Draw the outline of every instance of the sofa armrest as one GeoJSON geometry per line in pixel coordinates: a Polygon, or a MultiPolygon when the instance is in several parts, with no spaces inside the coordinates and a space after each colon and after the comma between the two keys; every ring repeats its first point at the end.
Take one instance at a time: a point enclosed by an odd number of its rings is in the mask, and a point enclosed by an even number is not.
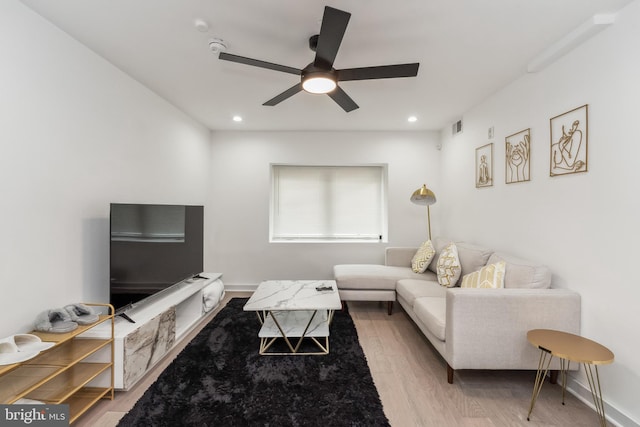
{"type": "Polygon", "coordinates": [[[418,248],[414,247],[387,247],[385,251],[385,265],[390,266],[406,267],[410,267],[412,259],[416,252],[418,248]]]}
{"type": "Polygon", "coordinates": [[[529,343],[526,337],[528,331],[532,329],[554,329],[576,334],[580,334],[581,306],[580,294],[566,289],[466,289],[454,288],[447,290],[446,303],[445,357],[452,369],[537,369],[539,358],[539,351],[529,343]]]}

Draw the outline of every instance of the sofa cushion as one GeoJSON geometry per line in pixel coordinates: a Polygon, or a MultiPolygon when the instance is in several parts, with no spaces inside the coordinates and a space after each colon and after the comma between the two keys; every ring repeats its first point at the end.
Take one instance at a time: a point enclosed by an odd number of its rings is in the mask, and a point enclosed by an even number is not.
{"type": "Polygon", "coordinates": [[[428,274],[434,275],[432,281],[409,279],[398,280],[396,287],[396,293],[412,307],[416,298],[428,296],[431,297],[446,297],[446,288],[440,286],[434,274],[430,272],[428,274]]]}
{"type": "Polygon", "coordinates": [[[416,273],[424,273],[432,260],[435,254],[435,250],[430,239],[421,245],[416,252],[412,259],[412,270],[416,273]]]}
{"type": "Polygon", "coordinates": [[[428,270],[433,271],[431,272],[437,273],[437,263],[440,255],[442,251],[447,245],[454,240],[442,237],[435,237],[432,241],[432,243],[436,252],[430,264],[429,265],[428,270]]]}
{"type": "Polygon", "coordinates": [[[461,273],[461,268],[455,243],[451,243],[444,249],[443,249],[439,257],[437,267],[437,279],[441,286],[452,287],[456,285],[461,273]]]}
{"type": "Polygon", "coordinates": [[[493,252],[491,249],[465,242],[456,242],[457,249],[461,267],[461,275],[463,276],[477,271],[486,265],[489,258],[493,252]]]}
{"type": "Polygon", "coordinates": [[[499,262],[487,265],[479,270],[463,276],[460,288],[490,288],[495,289],[504,287],[505,264],[504,260],[499,262]]]}
{"type": "Polygon", "coordinates": [[[426,326],[429,331],[441,341],[445,341],[446,308],[446,298],[438,297],[423,297],[415,299],[413,306],[416,317],[426,326]]]}
{"type": "Polygon", "coordinates": [[[376,289],[385,290],[395,290],[397,280],[404,279],[417,279],[428,280],[432,278],[432,275],[415,273],[408,267],[402,267],[368,264],[343,264],[334,266],[334,277],[337,283],[338,289],[363,289],[372,290],[376,289]]]}
{"type": "Polygon", "coordinates": [[[551,284],[551,273],[548,267],[528,261],[509,255],[501,253],[494,253],[489,258],[488,263],[493,264],[504,260],[506,264],[505,270],[504,287],[507,288],[549,288],[551,284]]]}

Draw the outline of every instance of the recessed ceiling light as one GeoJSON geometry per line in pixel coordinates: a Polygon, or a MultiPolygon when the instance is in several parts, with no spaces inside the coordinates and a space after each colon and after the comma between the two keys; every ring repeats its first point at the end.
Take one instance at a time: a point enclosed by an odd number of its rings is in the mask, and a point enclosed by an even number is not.
{"type": "Polygon", "coordinates": [[[234,115],[236,116],[232,116],[234,117],[232,118],[234,122],[242,122],[243,118],[241,116],[237,115],[234,115]]]}
{"type": "Polygon", "coordinates": [[[407,118],[408,122],[412,123],[417,121],[417,117],[415,116],[411,116],[407,118]]]}

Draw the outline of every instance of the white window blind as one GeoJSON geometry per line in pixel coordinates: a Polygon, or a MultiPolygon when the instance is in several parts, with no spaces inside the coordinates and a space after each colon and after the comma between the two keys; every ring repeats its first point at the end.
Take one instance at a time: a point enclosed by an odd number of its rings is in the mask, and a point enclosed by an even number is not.
{"type": "Polygon", "coordinates": [[[385,189],[386,171],[384,166],[306,166],[272,165],[271,236],[272,241],[293,240],[372,240],[377,241],[383,239],[386,231],[386,204],[385,189]]]}

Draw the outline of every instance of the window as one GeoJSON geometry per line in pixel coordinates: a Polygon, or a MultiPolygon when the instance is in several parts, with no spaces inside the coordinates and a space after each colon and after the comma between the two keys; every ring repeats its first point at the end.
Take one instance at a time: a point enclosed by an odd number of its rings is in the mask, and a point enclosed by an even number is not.
{"type": "Polygon", "coordinates": [[[271,241],[376,241],[385,240],[387,227],[386,214],[386,166],[379,165],[365,166],[308,166],[272,165],[272,183],[270,237],[271,241]]]}

